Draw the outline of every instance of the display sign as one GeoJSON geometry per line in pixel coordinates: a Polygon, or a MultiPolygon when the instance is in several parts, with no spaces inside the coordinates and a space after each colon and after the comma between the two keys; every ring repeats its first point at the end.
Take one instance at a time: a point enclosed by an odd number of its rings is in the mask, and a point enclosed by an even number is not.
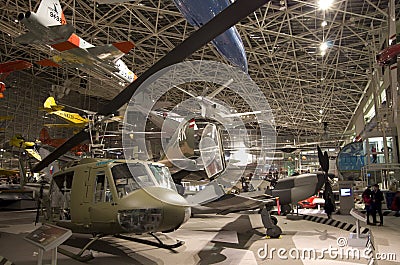
{"type": "Polygon", "coordinates": [[[346,197],[347,196],[351,196],[352,194],[352,189],[350,188],[341,188],[340,191],[340,196],[346,197]]]}
{"type": "Polygon", "coordinates": [[[66,240],[72,235],[72,231],[61,227],[49,224],[43,224],[42,226],[33,231],[24,238],[32,244],[37,246],[45,251],[47,251],[55,248],[61,244],[66,240]]]}

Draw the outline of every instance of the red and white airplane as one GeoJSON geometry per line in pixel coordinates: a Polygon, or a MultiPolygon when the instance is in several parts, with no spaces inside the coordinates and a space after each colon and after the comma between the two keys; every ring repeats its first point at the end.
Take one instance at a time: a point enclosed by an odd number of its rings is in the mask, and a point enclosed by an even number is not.
{"type": "Polygon", "coordinates": [[[387,47],[377,54],[376,58],[377,62],[380,66],[386,66],[391,65],[397,62],[397,57],[399,56],[400,52],[400,43],[396,44],[393,44],[387,47]]]}
{"type": "Polygon", "coordinates": [[[44,66],[67,66],[77,68],[84,71],[89,70],[106,76],[110,75],[125,83],[132,83],[137,77],[126,65],[120,58],[134,47],[133,43],[129,41],[110,44],[98,47],[92,45],[73,33],[74,29],[72,26],[67,24],[60,4],[58,0],[42,0],[36,13],[29,11],[24,14],[20,13],[17,19],[22,22],[30,31],[17,37],[16,41],[22,44],[39,44],[48,45],[61,53],[54,56],[50,59],[43,59],[37,63],[44,66]]]}
{"type": "Polygon", "coordinates": [[[5,83],[3,81],[9,74],[15,71],[22,70],[32,67],[32,63],[22,60],[15,60],[17,61],[13,61],[0,64],[0,98],[4,98],[4,94],[3,93],[6,89],[5,83]]]}

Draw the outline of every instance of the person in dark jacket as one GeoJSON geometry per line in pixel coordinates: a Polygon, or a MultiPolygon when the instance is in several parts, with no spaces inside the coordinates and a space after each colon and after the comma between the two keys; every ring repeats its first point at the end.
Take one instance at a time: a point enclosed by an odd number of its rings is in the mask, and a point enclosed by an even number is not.
{"type": "Polygon", "coordinates": [[[370,219],[371,212],[372,194],[372,189],[371,191],[370,186],[368,186],[364,191],[362,195],[362,199],[365,205],[366,214],[367,218],[367,224],[371,224],[370,219]]]}
{"type": "Polygon", "coordinates": [[[372,199],[371,206],[373,222],[373,226],[377,224],[376,215],[378,213],[380,217],[380,224],[382,227],[383,223],[382,204],[382,202],[384,199],[382,191],[379,189],[379,185],[377,184],[376,183],[373,187],[372,195],[371,197],[372,199]]]}

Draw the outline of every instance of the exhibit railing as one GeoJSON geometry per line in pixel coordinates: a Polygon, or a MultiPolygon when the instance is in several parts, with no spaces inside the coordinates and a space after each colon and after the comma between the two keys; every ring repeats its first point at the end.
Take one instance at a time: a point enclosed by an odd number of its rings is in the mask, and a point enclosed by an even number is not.
{"type": "Polygon", "coordinates": [[[367,186],[376,184],[380,184],[382,189],[395,189],[399,188],[400,176],[400,164],[390,163],[387,164],[383,163],[373,163],[365,165],[361,170],[361,174],[363,179],[364,186],[367,186]]]}

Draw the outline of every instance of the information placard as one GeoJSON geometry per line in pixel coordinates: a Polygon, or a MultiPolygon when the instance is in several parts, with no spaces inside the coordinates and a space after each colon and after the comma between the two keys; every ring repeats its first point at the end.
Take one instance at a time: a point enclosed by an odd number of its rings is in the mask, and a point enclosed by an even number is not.
{"type": "Polygon", "coordinates": [[[66,240],[72,235],[72,231],[61,227],[49,224],[43,224],[42,226],[33,231],[25,237],[25,240],[33,244],[46,251],[56,248],[66,240]]]}

